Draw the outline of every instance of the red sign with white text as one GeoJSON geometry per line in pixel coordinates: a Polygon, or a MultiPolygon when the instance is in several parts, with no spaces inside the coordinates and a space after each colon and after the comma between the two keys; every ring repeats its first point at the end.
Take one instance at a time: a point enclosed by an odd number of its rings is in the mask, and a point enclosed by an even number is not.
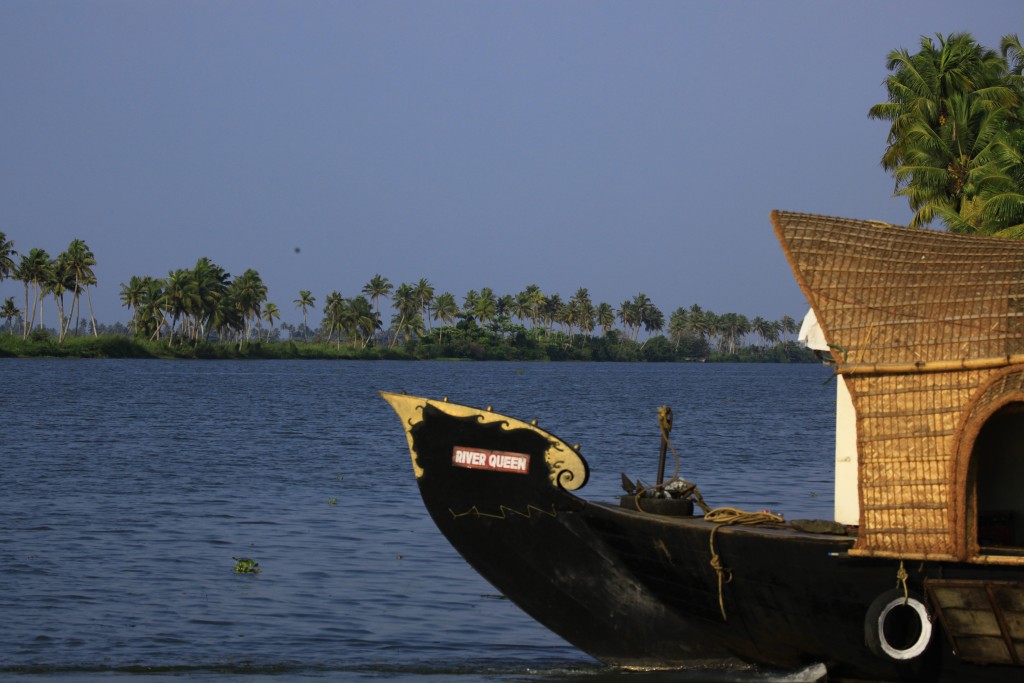
{"type": "Polygon", "coordinates": [[[526,454],[488,450],[466,447],[454,446],[453,451],[452,462],[453,466],[475,469],[479,469],[510,473],[527,474],[529,470],[530,455],[526,454]]]}

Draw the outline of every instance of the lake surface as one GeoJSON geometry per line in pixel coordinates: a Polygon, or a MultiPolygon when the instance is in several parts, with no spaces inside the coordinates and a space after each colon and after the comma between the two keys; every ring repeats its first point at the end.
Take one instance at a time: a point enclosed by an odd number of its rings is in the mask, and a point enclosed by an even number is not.
{"type": "Polygon", "coordinates": [[[469,569],[431,523],[419,498],[401,425],[376,390],[396,390],[482,406],[538,423],[570,443],[578,443],[592,470],[583,497],[609,501],[620,493],[620,473],[654,481],[659,443],[657,407],[666,403],[674,412],[673,444],[682,456],[682,476],[698,483],[709,505],[780,511],[788,518],[831,517],[835,390],[829,370],[819,365],[261,361],[4,360],[0,366],[0,676],[58,680],[204,678],[352,681],[584,681],[813,680],[813,672],[703,671],[640,674],[607,669],[532,621],[469,569]],[[260,574],[236,574],[234,558],[250,558],[259,563],[260,574]]]}

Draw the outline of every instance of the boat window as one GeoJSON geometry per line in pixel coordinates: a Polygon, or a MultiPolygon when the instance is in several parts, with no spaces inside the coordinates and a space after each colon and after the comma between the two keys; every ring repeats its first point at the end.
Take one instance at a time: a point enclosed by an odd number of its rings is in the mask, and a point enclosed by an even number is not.
{"type": "Polygon", "coordinates": [[[1014,402],[1002,407],[987,420],[975,441],[971,458],[976,499],[976,540],[981,553],[991,555],[1024,553],[1024,496],[1020,495],[1024,487],[1024,403],[1014,402]]]}

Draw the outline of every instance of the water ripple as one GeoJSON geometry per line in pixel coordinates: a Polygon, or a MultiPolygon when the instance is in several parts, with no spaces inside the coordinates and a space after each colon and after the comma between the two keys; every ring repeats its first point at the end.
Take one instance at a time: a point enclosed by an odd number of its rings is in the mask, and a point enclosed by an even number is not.
{"type": "Polygon", "coordinates": [[[571,442],[579,441],[594,473],[584,495],[607,500],[619,493],[619,472],[653,480],[658,448],[657,406],[670,403],[677,418],[673,436],[686,477],[699,483],[708,501],[742,507],[783,509],[791,518],[831,514],[831,422],[835,390],[820,387],[827,370],[808,366],[711,367],[706,365],[212,362],[4,360],[5,381],[19,388],[18,398],[0,397],[7,424],[0,491],[0,674],[59,674],[62,681],[99,675],[219,677],[226,676],[426,681],[596,680],[615,675],[533,622],[474,573],[440,535],[422,508],[398,421],[374,391],[402,388],[531,417],[571,442]],[[262,572],[250,575],[235,573],[235,558],[253,558],[262,572]]]}

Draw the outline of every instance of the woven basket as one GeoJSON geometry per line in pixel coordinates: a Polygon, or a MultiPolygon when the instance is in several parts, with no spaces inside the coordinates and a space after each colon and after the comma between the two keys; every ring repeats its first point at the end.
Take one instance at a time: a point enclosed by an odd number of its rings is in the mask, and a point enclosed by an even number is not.
{"type": "Polygon", "coordinates": [[[965,558],[969,551],[965,523],[970,516],[967,475],[973,439],[984,420],[1008,401],[1024,398],[1024,242],[962,236],[873,222],[773,211],[774,228],[795,276],[815,313],[836,362],[849,387],[857,417],[861,521],[855,554],[903,557],[965,558]]]}

